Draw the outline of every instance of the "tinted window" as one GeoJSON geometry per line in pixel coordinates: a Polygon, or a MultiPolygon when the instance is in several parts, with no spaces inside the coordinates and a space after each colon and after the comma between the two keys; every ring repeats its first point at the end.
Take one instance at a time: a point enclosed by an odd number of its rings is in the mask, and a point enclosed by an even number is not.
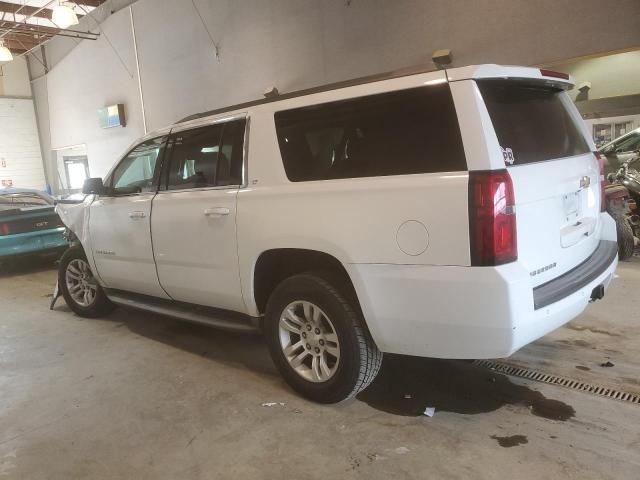
{"type": "Polygon", "coordinates": [[[167,137],[165,136],[150,140],[141,144],[132,150],[120,163],[113,172],[111,183],[113,193],[117,195],[154,191],[156,190],[154,179],[160,153],[167,137]]]}
{"type": "Polygon", "coordinates": [[[166,185],[168,190],[202,188],[229,185],[240,185],[242,181],[243,145],[245,120],[221,124],[217,124],[177,133],[171,137],[169,144],[170,156],[166,185]]]}
{"type": "Polygon", "coordinates": [[[580,130],[570,115],[561,99],[562,92],[552,88],[512,81],[492,80],[478,81],[478,83],[500,144],[503,149],[511,149],[513,156],[513,164],[518,165],[577,155],[589,152],[589,147],[580,130]]]}
{"type": "Polygon", "coordinates": [[[242,185],[243,161],[244,156],[243,154],[245,127],[246,122],[243,120],[226,123],[224,125],[220,150],[224,163],[218,165],[216,184],[221,186],[224,185],[242,185]]]}
{"type": "Polygon", "coordinates": [[[301,181],[396,175],[466,170],[466,163],[456,114],[448,84],[444,84],[376,95],[278,112],[275,116],[278,139],[287,176],[292,181],[301,181]]]}

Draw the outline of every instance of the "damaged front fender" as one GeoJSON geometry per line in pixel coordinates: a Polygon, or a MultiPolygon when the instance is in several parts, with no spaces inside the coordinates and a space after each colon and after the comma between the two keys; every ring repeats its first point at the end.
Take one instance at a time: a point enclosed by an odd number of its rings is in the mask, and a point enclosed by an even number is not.
{"type": "Polygon", "coordinates": [[[68,230],[67,234],[67,238],[71,246],[77,245],[81,245],[84,251],[93,273],[100,283],[101,283],[97,269],[94,260],[89,227],[90,207],[95,197],[94,195],[88,195],[73,199],[57,200],[55,209],[61,220],[68,230]]]}

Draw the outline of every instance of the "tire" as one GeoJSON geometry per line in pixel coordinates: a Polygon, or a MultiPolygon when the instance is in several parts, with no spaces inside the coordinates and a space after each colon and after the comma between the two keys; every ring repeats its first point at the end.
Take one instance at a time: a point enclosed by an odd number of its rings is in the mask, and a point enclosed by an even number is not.
{"type": "Polygon", "coordinates": [[[73,312],[82,317],[91,318],[96,318],[106,316],[114,310],[115,305],[109,301],[100,285],[97,284],[90,270],[85,254],[81,247],[77,246],[71,248],[64,253],[60,261],[58,273],[58,286],[68,306],[73,312]],[[82,303],[78,300],[79,291],[84,291],[88,289],[94,292],[84,299],[87,301],[82,303]],[[82,284],[78,292],[70,293],[70,289],[79,284],[82,284]],[[86,266],[83,270],[78,266],[83,264],[86,266]],[[83,276],[85,278],[78,279],[76,278],[83,276]],[[86,287],[83,285],[92,285],[86,287]]]}
{"type": "Polygon", "coordinates": [[[627,219],[626,216],[617,215],[614,217],[616,224],[617,235],[619,254],[619,259],[623,261],[627,260],[633,256],[634,248],[634,236],[632,228],[627,219]]]}
{"type": "Polygon", "coordinates": [[[377,348],[363,325],[363,320],[358,308],[335,286],[340,283],[331,279],[330,275],[317,272],[310,272],[289,277],[277,286],[267,302],[264,329],[264,333],[273,360],[285,380],[296,392],[313,401],[321,403],[337,403],[351,398],[367,387],[377,375],[382,363],[383,355],[377,348]],[[287,350],[286,346],[293,347],[301,342],[301,346],[294,350],[287,350]],[[296,368],[296,360],[306,354],[296,368]]]}

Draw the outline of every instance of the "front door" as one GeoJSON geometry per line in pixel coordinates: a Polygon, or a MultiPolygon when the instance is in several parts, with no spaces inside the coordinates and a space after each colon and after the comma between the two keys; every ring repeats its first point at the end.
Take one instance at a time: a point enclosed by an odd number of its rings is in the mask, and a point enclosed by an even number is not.
{"type": "Polygon", "coordinates": [[[154,199],[151,227],[154,251],[159,280],[163,288],[174,300],[237,311],[246,311],[241,292],[237,251],[236,222],[236,201],[238,190],[243,182],[243,150],[245,126],[245,118],[240,118],[172,132],[167,148],[167,156],[158,193],[154,199]]]}
{"type": "Polygon", "coordinates": [[[106,195],[99,196],[90,206],[90,234],[94,260],[99,276],[108,288],[117,289],[164,298],[169,298],[159,284],[152,250],[150,225],[152,201],[156,193],[160,157],[167,137],[160,137],[142,143],[133,149],[118,165],[106,181],[106,195]]]}

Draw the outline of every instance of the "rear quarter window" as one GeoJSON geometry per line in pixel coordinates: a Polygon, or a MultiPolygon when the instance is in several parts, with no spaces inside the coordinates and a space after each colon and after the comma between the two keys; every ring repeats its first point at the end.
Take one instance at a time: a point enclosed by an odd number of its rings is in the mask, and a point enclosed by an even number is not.
{"type": "Polygon", "coordinates": [[[510,148],[513,153],[513,165],[520,165],[582,154],[589,152],[589,147],[580,129],[571,116],[562,100],[563,91],[546,86],[510,80],[482,80],[477,82],[489,114],[500,145],[505,150],[510,148]]]}
{"type": "Polygon", "coordinates": [[[317,180],[414,174],[466,170],[466,162],[456,113],[448,83],[368,96],[277,112],[275,118],[278,140],[287,177],[294,182],[317,180]]]}

